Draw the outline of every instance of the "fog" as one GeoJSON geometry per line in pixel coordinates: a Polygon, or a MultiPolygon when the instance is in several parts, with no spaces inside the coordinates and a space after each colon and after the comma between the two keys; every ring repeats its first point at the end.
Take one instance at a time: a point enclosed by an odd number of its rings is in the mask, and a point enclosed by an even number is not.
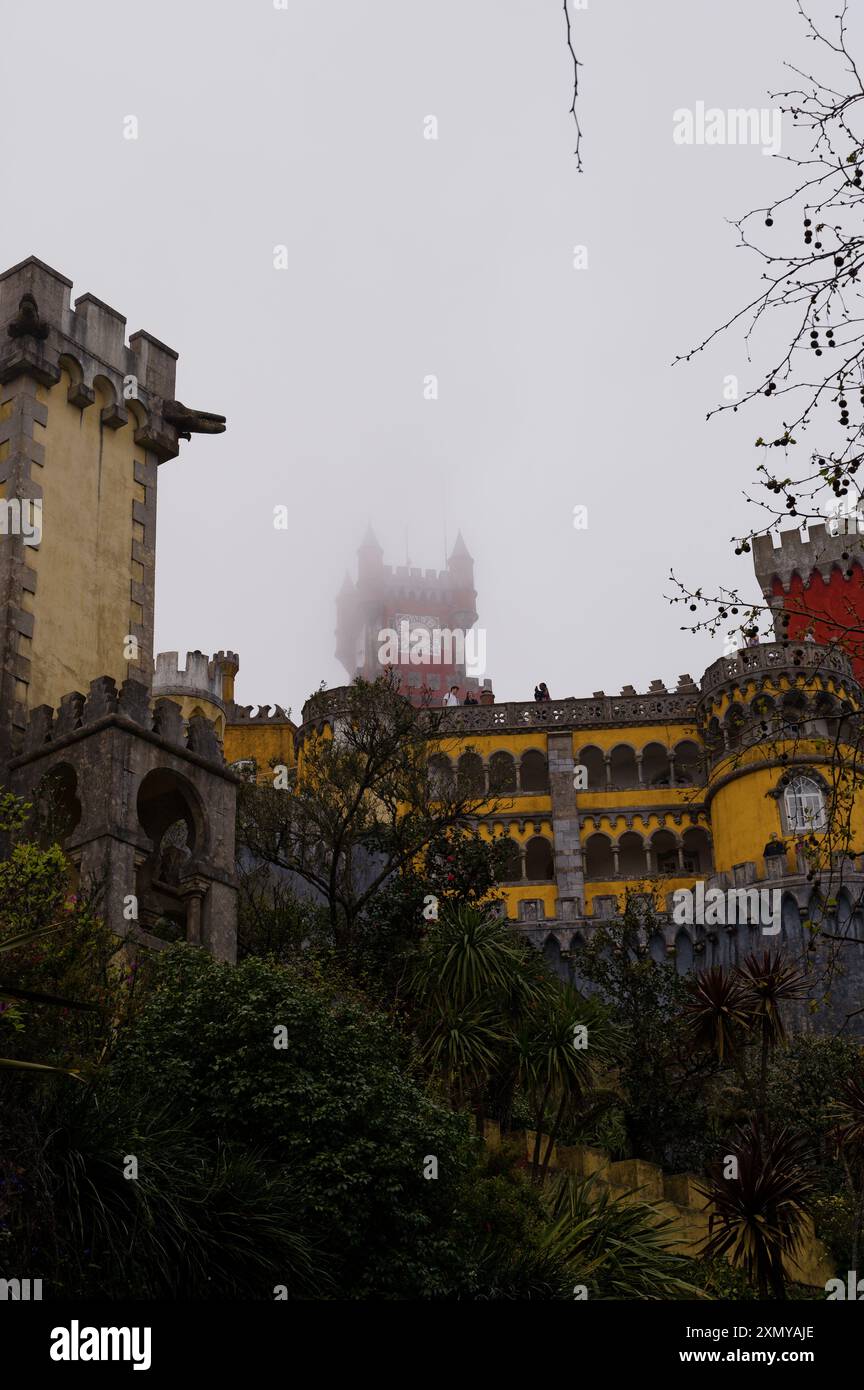
{"type": "Polygon", "coordinates": [[[681,631],[685,613],[668,605],[670,566],[691,585],[739,584],[757,596],[750,557],[735,558],[729,539],[754,523],[744,498],[764,417],[747,410],[705,423],[730,373],[751,381],[740,330],[688,365],[670,364],[758,290],[760,269],[726,221],[788,188],[794,171],[755,145],[680,145],[673,140],[673,112],[684,107],[770,107],[767,91],[789,86],[781,61],[815,62],[791,0],[593,0],[573,13],[585,171],[577,172],[570,108],[572,73],[560,0],[291,0],[280,10],[269,0],[151,0],[144,6],[105,0],[46,0],[4,12],[0,72],[4,101],[2,266],[35,254],[125,315],[179,352],[177,396],[189,405],[229,417],[223,437],[196,437],[159,471],[156,650],[239,651],[238,700],[299,706],[313,688],[347,679],[334,654],[335,597],[370,521],[391,564],[440,569],[459,528],[474,558],[479,622],[486,632],[487,666],[498,700],[528,698],[541,679],[555,698],[699,675],[723,650],[718,640],[681,631]],[[587,530],[574,528],[573,506],[588,507],[587,530]],[[279,505],[288,506],[288,530],[272,524],[279,505]],[[587,267],[574,268],[574,246],[587,248],[587,267]],[[139,138],[124,138],[134,115],[139,138]]]}

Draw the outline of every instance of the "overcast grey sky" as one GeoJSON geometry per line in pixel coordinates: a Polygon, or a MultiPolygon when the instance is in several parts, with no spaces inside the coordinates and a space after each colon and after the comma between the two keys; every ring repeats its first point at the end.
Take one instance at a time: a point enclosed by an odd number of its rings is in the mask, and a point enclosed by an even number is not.
{"type": "Polygon", "coordinates": [[[585,173],[576,174],[569,107],[571,76],[560,0],[295,0],[278,11],[271,0],[47,0],[5,9],[0,67],[4,106],[2,265],[34,253],[128,317],[179,351],[178,398],[229,418],[225,436],[195,439],[159,471],[156,649],[239,650],[238,699],[299,706],[313,687],[345,680],[334,654],[335,595],[370,519],[391,564],[439,568],[459,526],[473,555],[488,665],[498,699],[528,698],[541,678],[556,697],[700,675],[721,645],[680,631],[682,613],[665,603],[669,565],[693,583],[742,582],[756,595],[749,558],[735,558],[728,540],[750,522],[741,493],[752,474],[760,418],[747,412],[705,424],[727,374],[747,372],[740,334],[688,367],[669,363],[757,288],[759,269],[724,221],[788,186],[791,170],[752,147],[675,145],[672,112],[681,106],[768,107],[767,91],[786,85],[780,60],[814,60],[790,0],[593,0],[571,17],[581,73],[585,173]],[[289,505],[290,530],[273,529],[273,506],[289,505]],[[588,530],[573,529],[573,505],[588,505],[588,530]],[[438,376],[439,400],[424,400],[425,375],[438,376]],[[288,247],[288,269],[273,268],[275,245],[288,247]],[[138,117],[139,139],[123,139],[126,116],[138,117]],[[574,270],[574,245],[588,248],[588,268],[574,270]],[[427,115],[438,119],[438,140],[423,139],[427,115]]]}

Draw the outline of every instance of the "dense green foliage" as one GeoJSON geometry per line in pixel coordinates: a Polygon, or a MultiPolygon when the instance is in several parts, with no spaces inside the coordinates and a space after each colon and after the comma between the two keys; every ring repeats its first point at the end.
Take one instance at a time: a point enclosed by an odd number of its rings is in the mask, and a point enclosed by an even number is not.
{"type": "Polygon", "coordinates": [[[291,968],[252,958],[235,968],[217,964],[199,952],[181,946],[162,960],[155,992],[119,1052],[112,1069],[112,1085],[148,1095],[149,1103],[196,1114],[196,1130],[214,1143],[221,1138],[276,1160],[289,1177],[314,1240],[334,1259],[343,1296],[430,1297],[447,1290],[448,1231],[463,1181],[475,1158],[465,1119],[429,1099],[413,1075],[411,1054],[383,1016],[371,1010],[347,983],[310,967],[291,968]],[[438,1161],[438,1180],[424,1179],[424,1164],[430,1156],[438,1161]]]}
{"type": "Polygon", "coordinates": [[[286,822],[268,787],[258,799],[269,814],[257,825],[272,853],[257,863],[241,855],[241,962],[233,968],[181,943],[152,955],[120,942],[98,915],[99,884],[78,884],[62,851],[11,797],[0,797],[0,821],[12,838],[0,875],[0,1264],[45,1281],[54,1295],[160,1298],[524,1300],[789,1297],[784,1258],[799,1251],[812,1217],[843,1268],[857,1268],[864,1225],[864,1071],[861,1050],[850,1041],[789,1035],[787,1010],[802,994],[802,974],[776,951],[747,956],[733,969],[713,967],[686,979],[651,958],[648,943],[657,924],[647,895],[629,899],[622,921],[596,927],[565,983],[501,914],[497,884],[507,846],[483,839],[451,801],[443,825],[433,796],[406,835],[375,809],[381,790],[429,788],[411,726],[409,768],[400,770],[387,717],[374,733],[317,750],[316,776],[334,778],[328,796],[290,831],[309,835],[316,815],[388,868],[369,894],[343,861],[329,900],[321,890],[327,859],[317,852],[303,897],[285,845],[286,822]],[[673,1231],[653,1204],[551,1167],[552,1145],[588,1142],[616,1158],[648,1158],[669,1172],[696,1171],[713,1206],[712,1226],[700,1260],[675,1254],[673,1231]],[[363,788],[362,810],[351,813],[352,786],[363,788]]]}

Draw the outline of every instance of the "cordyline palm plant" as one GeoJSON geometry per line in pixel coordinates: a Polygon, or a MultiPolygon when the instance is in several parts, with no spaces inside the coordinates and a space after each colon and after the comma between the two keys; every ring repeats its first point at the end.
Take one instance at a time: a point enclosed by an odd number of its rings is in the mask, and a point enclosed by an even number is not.
{"type": "Polygon", "coordinates": [[[661,1216],[652,1204],[634,1198],[634,1192],[616,1198],[594,1178],[580,1179],[570,1175],[559,1177],[545,1190],[549,1222],[542,1246],[567,1264],[579,1283],[592,1285],[591,1296],[604,1299],[653,1300],[706,1298],[705,1292],[684,1278],[689,1260],[673,1250],[670,1230],[675,1221],[661,1216]]]}
{"type": "Polygon", "coordinates": [[[776,1299],[786,1299],[784,1259],[795,1256],[807,1233],[807,1216],[815,1190],[815,1175],[808,1166],[805,1141],[787,1126],[771,1131],[753,1117],[730,1144],[730,1153],[707,1169],[707,1183],[698,1189],[713,1204],[709,1219],[709,1235],[700,1253],[708,1259],[726,1255],[756,1283],[763,1298],[770,1290],[776,1299]],[[735,1169],[727,1176],[730,1157],[735,1159],[735,1169]]]}
{"type": "Polygon", "coordinates": [[[856,1216],[852,1240],[851,1268],[857,1269],[859,1256],[862,1225],[864,1225],[864,1069],[860,1069],[844,1081],[841,1099],[834,1106],[836,1126],[833,1132],[850,1185],[856,1196],[856,1216]]]}
{"type": "Polygon", "coordinates": [[[661,1217],[656,1208],[628,1193],[615,1198],[608,1187],[594,1178],[580,1179],[572,1175],[555,1176],[540,1192],[539,1221],[530,1238],[515,1244],[493,1233],[487,1236],[468,1263],[468,1297],[477,1300],[555,1300],[572,1302],[574,1298],[646,1300],[694,1299],[708,1297],[704,1290],[686,1280],[690,1262],[673,1249],[670,1219],[661,1217]]]}
{"type": "Polygon", "coordinates": [[[734,1058],[740,1051],[743,1039],[749,1027],[749,1016],[740,979],[733,973],[720,966],[713,966],[697,973],[690,982],[691,996],[684,1009],[695,1045],[716,1055],[721,1064],[734,1058]]]}
{"type": "Polygon", "coordinates": [[[514,1032],[524,1017],[553,996],[556,986],[540,959],[491,908],[464,904],[455,909],[447,907],[432,925],[410,972],[409,990],[419,1014],[422,1058],[443,1082],[453,1104],[463,1105],[470,1096],[482,1126],[483,1112],[482,1093],[490,1075],[507,1067],[508,1054],[512,1053],[514,1032]]]}
{"type": "Polygon", "coordinates": [[[694,1048],[714,1055],[720,1064],[732,1063],[744,1090],[752,1104],[756,1103],[744,1063],[744,1049],[750,1035],[750,1014],[741,981],[736,973],[721,966],[712,966],[693,975],[689,982],[690,997],[683,1008],[694,1048]]]}
{"type": "Polygon", "coordinates": [[[546,972],[535,969],[534,957],[506,921],[489,908],[465,904],[456,909],[446,908],[431,928],[414,971],[412,986],[416,997],[445,996],[456,1004],[493,996],[520,999],[528,1005],[550,995],[553,982],[546,972]]]}
{"type": "Polygon", "coordinates": [[[748,955],[738,968],[738,976],[741,982],[751,1027],[760,1044],[759,1089],[759,1114],[764,1115],[767,1104],[767,1082],[769,1057],[772,1050],[786,1043],[786,1032],[781,1005],[804,998],[807,991],[807,975],[778,950],[748,955]]]}
{"type": "Polygon", "coordinates": [[[452,1104],[459,1109],[470,1100],[476,1101],[486,1080],[495,1067],[506,1038],[498,1013],[482,1001],[468,1001],[460,1005],[441,998],[429,1016],[421,1053],[423,1060],[442,1081],[452,1104]]]}
{"type": "Polygon", "coordinates": [[[542,1182],[546,1177],[554,1144],[565,1120],[576,1113],[594,1087],[599,1074],[614,1061],[619,1041],[619,1031],[606,1008],[595,998],[585,999],[571,988],[559,988],[552,997],[531,1010],[517,1036],[519,1076],[532,1111],[535,1137],[531,1168],[533,1180],[542,1182]]]}
{"type": "Polygon", "coordinates": [[[768,1063],[771,1052],[786,1042],[786,1032],[781,1006],[804,997],[807,987],[807,975],[779,952],[766,951],[762,955],[750,954],[736,968],[713,966],[696,974],[690,982],[690,996],[685,1011],[694,1045],[715,1055],[720,1063],[732,1062],[757,1115],[764,1117],[766,1108],[768,1063]],[[752,1042],[758,1043],[760,1050],[758,1090],[754,1092],[744,1064],[745,1048],[752,1042]]]}

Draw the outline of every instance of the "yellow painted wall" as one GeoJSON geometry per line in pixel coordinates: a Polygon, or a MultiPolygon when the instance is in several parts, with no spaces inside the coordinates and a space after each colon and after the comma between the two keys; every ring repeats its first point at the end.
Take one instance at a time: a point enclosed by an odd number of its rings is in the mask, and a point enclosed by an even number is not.
{"type": "Polygon", "coordinates": [[[140,610],[131,604],[133,500],[144,501],[144,488],[134,482],[133,468],[136,458],[144,463],[144,455],[135,445],[131,423],[116,431],[102,427],[99,410],[111,401],[97,390],[96,403],[82,411],[65,399],[71,379],[65,374],[53,390],[38,387],[37,397],[48,409],[48,429],[34,424],[35,441],[46,444],[45,467],[33,464],[32,477],[43,487],[43,540],[38,549],[28,549],[28,562],[37,574],[37,595],[24,595],[24,607],[36,614],[32,647],[24,653],[33,661],[30,689],[17,692],[30,709],[44,703],[57,707],[63,695],[76,689],[86,694],[91,680],[106,673],[119,683],[134,673],[124,655],[124,643],[134,621],[141,621],[140,610]]]}
{"type": "Polygon", "coordinates": [[[279,723],[257,724],[227,724],[224,735],[224,752],[226,763],[247,759],[254,759],[257,767],[257,781],[272,782],[271,760],[292,768],[295,762],[294,745],[294,734],[297,727],[290,721],[279,723]]]}
{"type": "Polygon", "coordinates": [[[681,742],[695,742],[701,746],[701,736],[695,726],[667,725],[641,725],[630,728],[626,727],[576,730],[573,734],[573,750],[575,759],[583,748],[595,747],[607,752],[620,745],[630,746],[637,752],[652,743],[657,743],[668,749],[673,749],[681,742]]]}
{"type": "MultiPolygon", "coordinates": [[[[719,788],[711,801],[711,823],[713,828],[715,861],[717,870],[730,870],[734,864],[751,861],[761,864],[763,851],[772,831],[789,844],[793,837],[783,829],[779,800],[768,794],[775,790],[784,770],[780,767],[754,767],[719,788]]],[[[823,755],[813,756],[812,744],[800,743],[787,745],[791,753],[806,757],[815,770],[820,771],[830,785],[834,774],[830,760],[823,755]]],[[[864,850],[864,799],[859,795],[850,815],[851,847],[859,851],[864,850]]],[[[837,851],[848,848],[841,837],[834,847],[837,851]]],[[[800,771],[806,774],[806,766],[801,766],[800,771]]]]}
{"type": "MultiPolygon", "coordinates": [[[[655,908],[659,911],[666,911],[666,895],[682,888],[693,889],[697,879],[692,875],[675,876],[671,875],[647,876],[643,879],[635,877],[626,880],[616,879],[605,882],[593,879],[586,883],[585,892],[586,905],[589,912],[593,910],[593,902],[596,897],[608,897],[614,895],[617,900],[619,909],[624,909],[626,890],[638,887],[647,893],[651,892],[654,898],[655,908]]],[[[704,880],[705,874],[700,876],[704,880]]]]}

